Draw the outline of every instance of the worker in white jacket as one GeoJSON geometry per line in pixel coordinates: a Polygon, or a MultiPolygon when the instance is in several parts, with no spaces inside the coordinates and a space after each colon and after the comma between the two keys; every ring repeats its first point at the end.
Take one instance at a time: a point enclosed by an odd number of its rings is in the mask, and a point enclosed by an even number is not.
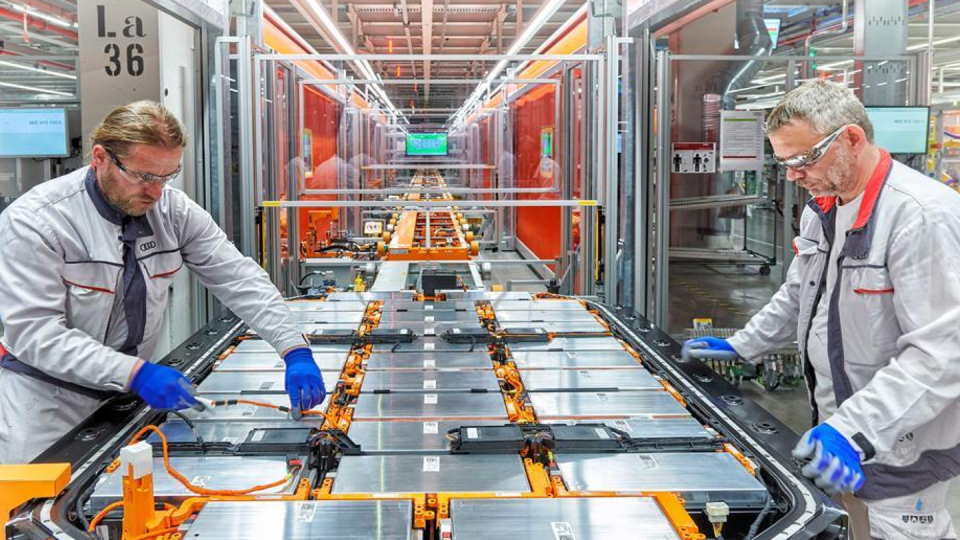
{"type": "Polygon", "coordinates": [[[800,234],[794,241],[795,256],[786,281],[769,303],[729,340],[711,338],[690,340],[683,346],[687,356],[754,360],[797,340],[804,360],[806,382],[812,399],[814,427],[801,438],[794,454],[812,460],[801,470],[829,492],[836,492],[850,515],[853,539],[952,539],[957,537],[945,506],[948,482],[960,472],[960,233],[960,194],[891,159],[889,153],[873,144],[872,127],[862,105],[847,87],[819,80],[802,86],[787,94],[767,118],[767,131],[777,161],[787,168],[787,177],[814,195],[801,216],[800,234]]]}
{"type": "Polygon", "coordinates": [[[181,123],[159,103],[141,101],[113,109],[92,133],[91,165],[35,187],[0,214],[0,316],[6,331],[0,343],[0,464],[27,463],[94,412],[103,400],[119,392],[133,390],[154,408],[182,409],[196,404],[189,381],[175,369],[151,363],[173,276],[185,266],[226,305],[278,351],[286,362],[286,388],[293,406],[308,410],[322,402],[324,386],[307,340],[299,332],[279,292],[256,263],[240,254],[210,216],[181,191],[165,185],[179,174],[186,137],[181,123]]]}

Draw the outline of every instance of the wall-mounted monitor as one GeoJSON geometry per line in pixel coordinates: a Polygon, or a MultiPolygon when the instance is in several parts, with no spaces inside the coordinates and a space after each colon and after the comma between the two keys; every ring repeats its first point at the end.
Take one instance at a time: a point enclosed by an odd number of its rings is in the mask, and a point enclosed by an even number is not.
{"type": "Polygon", "coordinates": [[[445,133],[408,133],[406,136],[406,156],[448,156],[448,135],[445,133]]]}
{"type": "Polygon", "coordinates": [[[901,107],[866,107],[867,114],[873,126],[875,143],[879,146],[894,154],[925,154],[927,151],[930,115],[928,107],[915,106],[911,107],[903,106],[901,107]]]}
{"type": "Polygon", "coordinates": [[[67,157],[70,153],[66,110],[61,108],[2,108],[0,112],[0,157],[67,157]]]}

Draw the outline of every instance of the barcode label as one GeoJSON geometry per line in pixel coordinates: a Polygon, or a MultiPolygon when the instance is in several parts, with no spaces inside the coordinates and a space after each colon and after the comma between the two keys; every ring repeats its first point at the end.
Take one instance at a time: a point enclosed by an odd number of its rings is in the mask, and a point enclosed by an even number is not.
{"type": "Polygon", "coordinates": [[[438,422],[425,422],[423,428],[423,434],[439,434],[439,427],[438,422]]]}
{"type": "Polygon", "coordinates": [[[555,540],[576,540],[576,538],[571,525],[569,522],[551,522],[552,529],[555,540]]]}
{"type": "Polygon", "coordinates": [[[426,368],[434,368],[436,365],[436,361],[432,359],[428,359],[430,360],[424,360],[423,363],[423,367],[426,368]]]}
{"type": "Polygon", "coordinates": [[[470,439],[478,439],[479,437],[479,433],[477,428],[467,428],[467,438],[470,439]]]}
{"type": "Polygon", "coordinates": [[[425,456],[423,459],[423,472],[439,472],[440,468],[440,461],[439,456],[425,456]]]}
{"type": "Polygon", "coordinates": [[[296,521],[302,523],[309,523],[313,521],[316,513],[316,503],[312,502],[298,502],[296,510],[296,521]]]}
{"type": "Polygon", "coordinates": [[[429,405],[436,405],[438,402],[438,395],[436,394],[425,394],[424,397],[424,404],[429,405]]]}
{"type": "Polygon", "coordinates": [[[423,383],[423,389],[436,389],[437,387],[437,381],[435,380],[424,380],[423,383]]]}
{"type": "Polygon", "coordinates": [[[427,342],[429,343],[424,343],[424,350],[434,350],[435,346],[435,344],[431,342],[427,342]]]}

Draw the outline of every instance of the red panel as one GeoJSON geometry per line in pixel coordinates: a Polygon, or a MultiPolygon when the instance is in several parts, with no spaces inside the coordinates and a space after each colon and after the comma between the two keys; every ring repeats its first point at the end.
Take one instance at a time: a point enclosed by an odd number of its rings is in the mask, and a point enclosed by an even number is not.
{"type": "MultiPolygon", "coordinates": [[[[306,189],[335,189],[338,183],[337,172],[338,157],[337,152],[337,143],[339,116],[339,105],[330,98],[313,89],[305,88],[303,108],[304,112],[304,128],[312,133],[312,156],[309,163],[304,163],[306,173],[305,185],[306,189]]],[[[337,213],[333,209],[313,208],[298,208],[301,241],[305,243],[311,230],[318,241],[324,240],[329,232],[336,228],[337,213]],[[312,227],[310,220],[311,212],[315,217],[312,227]]],[[[337,200],[335,195],[302,196],[303,200],[337,200]]]]}

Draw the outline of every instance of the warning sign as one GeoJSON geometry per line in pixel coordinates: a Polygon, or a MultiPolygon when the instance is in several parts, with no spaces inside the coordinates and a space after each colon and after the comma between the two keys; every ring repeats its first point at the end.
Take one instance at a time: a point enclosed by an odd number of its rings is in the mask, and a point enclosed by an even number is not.
{"type": "Polygon", "coordinates": [[[695,174],[710,173],[716,172],[716,144],[705,142],[676,142],[672,146],[671,170],[675,173],[691,173],[695,174]]]}

